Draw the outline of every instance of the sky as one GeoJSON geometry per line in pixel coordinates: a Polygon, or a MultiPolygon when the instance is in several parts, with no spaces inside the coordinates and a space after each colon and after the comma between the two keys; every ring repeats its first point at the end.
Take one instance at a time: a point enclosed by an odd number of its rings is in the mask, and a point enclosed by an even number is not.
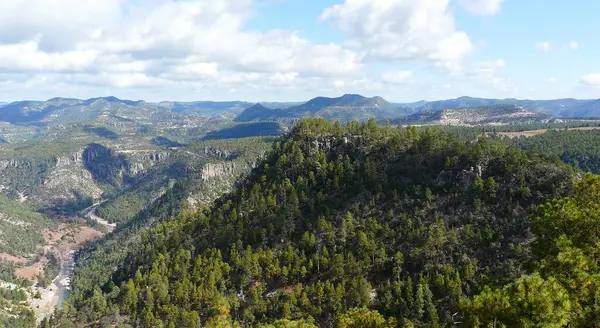
{"type": "Polygon", "coordinates": [[[600,98],[600,44],[597,40],[600,22],[596,17],[600,9],[600,1],[588,0],[209,0],[0,0],[0,101],[43,100],[55,97],[87,98],[111,95],[126,99],[193,101],[199,100],[300,101],[319,96],[338,96],[349,93],[383,97],[394,102],[447,99],[463,96],[525,99],[600,98]]]}

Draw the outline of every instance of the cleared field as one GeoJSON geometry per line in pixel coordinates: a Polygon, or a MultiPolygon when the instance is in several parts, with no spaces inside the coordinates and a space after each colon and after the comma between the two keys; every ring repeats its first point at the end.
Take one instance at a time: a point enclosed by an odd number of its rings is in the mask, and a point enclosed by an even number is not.
{"type": "Polygon", "coordinates": [[[589,130],[600,130],[600,127],[576,127],[578,128],[556,129],[544,129],[524,131],[514,132],[498,132],[497,135],[498,135],[511,138],[518,137],[530,137],[543,134],[550,130],[580,130],[584,131],[589,130]]]}

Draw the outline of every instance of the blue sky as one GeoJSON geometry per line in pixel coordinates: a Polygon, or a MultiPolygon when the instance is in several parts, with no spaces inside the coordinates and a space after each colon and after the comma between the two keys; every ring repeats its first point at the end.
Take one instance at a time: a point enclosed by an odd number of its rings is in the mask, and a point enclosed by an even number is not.
{"type": "Polygon", "coordinates": [[[463,96],[542,99],[570,97],[581,98],[600,98],[600,44],[596,41],[600,23],[595,17],[600,10],[600,1],[523,0],[181,0],[108,0],[97,2],[74,0],[3,0],[0,12],[0,102],[27,99],[46,99],[57,96],[82,98],[111,95],[126,99],[165,100],[212,100],[297,101],[319,96],[338,96],[348,92],[371,96],[379,95],[396,102],[443,99],[463,96]]]}

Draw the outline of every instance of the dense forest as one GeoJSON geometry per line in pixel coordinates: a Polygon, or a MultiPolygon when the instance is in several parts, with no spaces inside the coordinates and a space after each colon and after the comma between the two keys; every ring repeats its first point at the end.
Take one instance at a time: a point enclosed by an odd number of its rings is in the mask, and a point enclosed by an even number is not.
{"type": "MultiPolygon", "coordinates": [[[[65,327],[94,322],[101,326],[182,327],[222,327],[245,326],[284,327],[449,327],[455,325],[467,327],[593,327],[600,319],[600,272],[598,267],[599,215],[596,198],[600,188],[600,177],[585,174],[561,162],[559,157],[523,151],[500,140],[463,138],[444,130],[380,126],[373,121],[343,125],[323,120],[304,120],[275,142],[263,161],[231,193],[218,199],[213,205],[194,212],[177,211],[182,197],[177,186],[157,203],[153,216],[166,217],[149,229],[141,229],[135,243],[114,242],[112,248],[127,247],[128,251],[115,261],[105,263],[92,256],[87,259],[88,274],[75,274],[74,292],[61,313],[43,325],[65,327]]],[[[137,220],[145,220],[143,212],[137,220]]]]}
{"type": "Polygon", "coordinates": [[[533,152],[550,156],[556,156],[566,163],[570,164],[583,170],[595,173],[600,175],[600,130],[581,131],[579,130],[551,130],[543,134],[531,138],[523,137],[510,139],[510,138],[505,139],[508,143],[519,147],[529,152],[533,152]]]}

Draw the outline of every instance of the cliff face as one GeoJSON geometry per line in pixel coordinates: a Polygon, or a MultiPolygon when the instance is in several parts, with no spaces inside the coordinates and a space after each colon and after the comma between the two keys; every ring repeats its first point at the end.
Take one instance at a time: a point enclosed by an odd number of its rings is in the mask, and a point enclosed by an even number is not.
{"type": "Polygon", "coordinates": [[[255,164],[256,156],[260,156],[260,151],[249,156],[237,147],[229,145],[214,145],[170,147],[156,147],[141,143],[130,143],[120,140],[116,142],[94,143],[63,148],[59,147],[26,152],[0,153],[0,195],[4,194],[12,199],[20,200],[35,209],[60,209],[73,213],[104,200],[113,200],[115,204],[126,208],[143,207],[164,192],[170,183],[190,178],[197,181],[197,187],[190,187],[190,205],[207,204],[222,193],[230,190],[239,176],[248,171],[255,164]]]}
{"type": "Polygon", "coordinates": [[[212,179],[217,179],[222,178],[226,176],[230,176],[234,174],[237,165],[233,162],[223,162],[221,163],[215,163],[217,164],[210,163],[205,165],[202,170],[201,176],[203,181],[208,181],[212,179]]]}
{"type": "Polygon", "coordinates": [[[14,158],[0,159],[0,194],[5,194],[12,198],[19,198],[36,208],[78,208],[102,199],[104,195],[126,187],[146,177],[156,167],[161,166],[168,167],[172,162],[174,155],[172,151],[139,151],[135,150],[117,151],[99,144],[90,144],[83,148],[65,152],[42,159],[14,158]]]}

